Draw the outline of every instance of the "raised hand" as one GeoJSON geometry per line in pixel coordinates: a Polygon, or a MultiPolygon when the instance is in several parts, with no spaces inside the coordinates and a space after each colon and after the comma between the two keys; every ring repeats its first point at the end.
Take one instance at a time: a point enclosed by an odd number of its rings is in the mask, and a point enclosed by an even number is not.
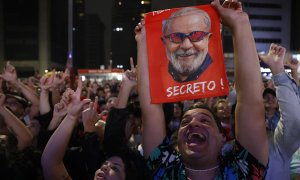
{"type": "Polygon", "coordinates": [[[130,95],[130,94],[133,89],[137,84],[137,74],[136,69],[134,65],[133,58],[130,58],[130,60],[131,70],[127,70],[123,75],[123,78],[120,90],[118,97],[117,104],[116,102],[115,108],[125,108],[127,105],[128,99],[130,95]]]}
{"type": "Polygon", "coordinates": [[[130,70],[126,70],[124,74],[123,75],[123,76],[122,85],[123,83],[132,87],[137,85],[137,76],[136,67],[134,65],[133,59],[134,58],[130,57],[130,62],[131,68],[130,70]]]}
{"type": "Polygon", "coordinates": [[[284,65],[290,68],[291,70],[296,72],[298,68],[298,64],[299,64],[298,60],[291,57],[289,57],[284,65]]]}
{"type": "Polygon", "coordinates": [[[140,23],[139,22],[137,26],[136,26],[134,30],[135,32],[135,38],[137,42],[145,41],[146,39],[145,25],[145,21],[142,19],[140,23]]]}
{"type": "Polygon", "coordinates": [[[97,122],[99,118],[99,115],[97,114],[98,102],[98,98],[96,95],[94,102],[90,102],[89,107],[85,110],[82,113],[82,120],[84,127],[84,131],[87,132],[94,132],[95,130],[95,125],[97,122]]]}
{"type": "Polygon", "coordinates": [[[38,81],[34,76],[30,76],[28,79],[27,83],[28,87],[32,88],[34,91],[36,87],[36,82],[38,81]]]}
{"type": "Polygon", "coordinates": [[[53,130],[57,128],[67,113],[67,108],[65,104],[61,102],[56,104],[55,103],[53,113],[53,117],[48,127],[48,130],[53,130]]]}
{"type": "Polygon", "coordinates": [[[49,90],[52,86],[53,88],[54,75],[52,75],[56,73],[54,72],[49,76],[45,75],[41,77],[40,81],[40,85],[41,89],[45,90],[49,90]]]}
{"type": "Polygon", "coordinates": [[[53,82],[55,88],[56,87],[57,87],[61,85],[62,83],[63,85],[64,80],[68,77],[69,77],[68,69],[66,69],[65,72],[60,72],[60,71],[56,73],[55,74],[53,82]]]}
{"type": "Polygon", "coordinates": [[[15,67],[13,65],[12,66],[8,60],[3,70],[3,72],[0,76],[2,78],[6,81],[7,81],[13,84],[17,83],[17,73],[15,67]]]}
{"type": "Polygon", "coordinates": [[[71,101],[71,97],[73,93],[74,95],[74,91],[72,89],[68,88],[67,88],[65,92],[63,93],[62,98],[60,102],[60,103],[64,103],[67,107],[70,103],[71,101]]]}
{"type": "Polygon", "coordinates": [[[236,0],[228,0],[224,1],[223,5],[220,4],[220,0],[215,0],[211,2],[211,4],[218,12],[221,18],[221,20],[222,24],[223,24],[234,30],[236,27],[240,25],[240,23],[247,22],[249,21],[248,15],[244,12],[243,11],[241,2],[239,2],[236,0]]]}
{"type": "Polygon", "coordinates": [[[53,116],[58,116],[56,117],[63,118],[67,113],[67,108],[64,103],[57,103],[56,105],[55,103],[54,109],[53,116]]]}
{"type": "Polygon", "coordinates": [[[60,102],[67,106],[67,115],[64,119],[60,124],[49,140],[43,152],[42,159],[43,172],[47,180],[48,179],[60,179],[63,177],[69,177],[68,173],[63,163],[63,159],[68,146],[68,143],[71,137],[74,128],[79,118],[81,112],[84,105],[89,103],[92,100],[85,99],[81,102],[80,98],[82,87],[82,83],[81,79],[79,79],[77,88],[75,92],[70,89],[67,89],[62,98],[60,102]]]}
{"type": "Polygon", "coordinates": [[[295,81],[298,86],[299,86],[300,83],[299,79],[300,79],[298,75],[298,65],[299,63],[297,59],[294,59],[290,56],[287,60],[285,64],[285,66],[289,67],[291,70],[291,74],[295,81]]]}
{"type": "Polygon", "coordinates": [[[275,75],[281,72],[284,72],[284,60],[286,49],[283,47],[279,45],[272,43],[270,46],[269,51],[267,55],[259,55],[260,60],[261,60],[270,67],[271,70],[273,75],[275,75]]]}
{"type": "Polygon", "coordinates": [[[69,90],[70,92],[70,94],[67,94],[67,96],[63,98],[64,104],[65,102],[68,108],[67,109],[68,115],[70,115],[77,118],[79,117],[81,112],[84,105],[92,101],[89,99],[80,100],[82,87],[82,81],[83,80],[79,79],[76,91],[72,93],[73,92],[69,90]]]}

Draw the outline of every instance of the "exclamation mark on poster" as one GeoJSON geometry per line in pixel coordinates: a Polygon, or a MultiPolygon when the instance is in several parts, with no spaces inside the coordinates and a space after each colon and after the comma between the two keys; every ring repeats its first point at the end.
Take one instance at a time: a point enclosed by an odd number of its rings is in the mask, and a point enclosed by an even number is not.
{"type": "Polygon", "coordinates": [[[220,81],[221,89],[224,90],[224,85],[223,78],[221,78],[220,81]]]}

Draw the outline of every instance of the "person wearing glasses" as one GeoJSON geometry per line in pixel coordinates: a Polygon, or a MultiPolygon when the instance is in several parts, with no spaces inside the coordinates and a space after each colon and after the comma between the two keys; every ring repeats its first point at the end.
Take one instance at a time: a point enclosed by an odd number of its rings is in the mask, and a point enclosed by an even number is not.
{"type": "Polygon", "coordinates": [[[168,70],[169,73],[173,78],[176,82],[187,82],[195,80],[202,74],[213,61],[208,53],[208,48],[209,38],[211,35],[210,31],[211,27],[211,21],[209,15],[204,11],[197,8],[191,7],[186,7],[178,10],[171,14],[169,18],[163,21],[162,31],[163,35],[161,38],[166,50],[166,54],[169,61],[168,70]]]}

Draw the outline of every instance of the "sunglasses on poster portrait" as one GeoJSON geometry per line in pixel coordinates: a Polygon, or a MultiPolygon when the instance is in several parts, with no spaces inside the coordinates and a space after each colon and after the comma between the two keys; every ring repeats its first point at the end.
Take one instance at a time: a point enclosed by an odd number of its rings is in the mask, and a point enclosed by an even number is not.
{"type": "Polygon", "coordinates": [[[177,44],[181,43],[187,38],[192,42],[198,42],[204,39],[204,37],[208,35],[209,33],[210,35],[210,32],[198,31],[194,31],[188,34],[186,34],[178,32],[169,34],[170,35],[163,36],[164,39],[168,39],[170,42],[177,43],[177,44]]]}

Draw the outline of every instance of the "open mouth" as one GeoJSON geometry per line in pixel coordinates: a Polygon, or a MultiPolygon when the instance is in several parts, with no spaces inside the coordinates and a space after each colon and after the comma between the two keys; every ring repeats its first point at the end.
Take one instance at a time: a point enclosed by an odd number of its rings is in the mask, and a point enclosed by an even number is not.
{"type": "Polygon", "coordinates": [[[98,174],[97,172],[96,179],[97,180],[104,180],[105,178],[105,176],[103,172],[99,172],[98,174]]]}
{"type": "Polygon", "coordinates": [[[187,143],[191,145],[194,145],[201,144],[205,142],[207,138],[204,134],[200,133],[188,133],[187,138],[187,143]]]}

